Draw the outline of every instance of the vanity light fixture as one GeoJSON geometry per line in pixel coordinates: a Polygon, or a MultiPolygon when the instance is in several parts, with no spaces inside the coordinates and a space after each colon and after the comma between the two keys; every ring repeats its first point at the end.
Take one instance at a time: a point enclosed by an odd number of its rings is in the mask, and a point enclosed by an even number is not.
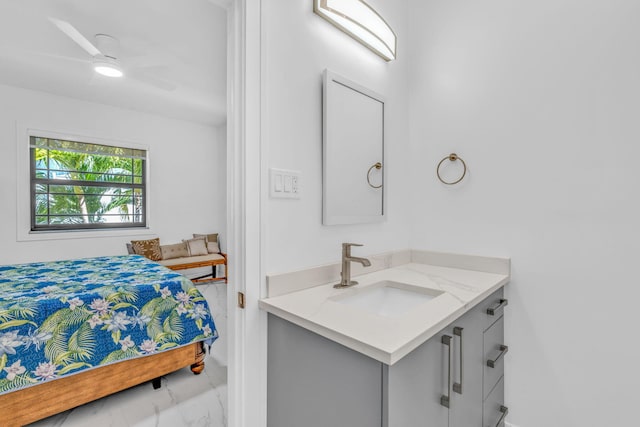
{"type": "Polygon", "coordinates": [[[391,28],[377,12],[362,0],[314,0],[314,12],[331,23],[387,61],[395,60],[397,37],[391,28]]]}

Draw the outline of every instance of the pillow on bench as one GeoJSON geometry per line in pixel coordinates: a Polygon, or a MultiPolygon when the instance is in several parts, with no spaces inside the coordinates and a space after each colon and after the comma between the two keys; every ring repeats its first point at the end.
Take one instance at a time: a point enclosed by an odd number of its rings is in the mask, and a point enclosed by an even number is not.
{"type": "Polygon", "coordinates": [[[133,250],[136,254],[142,255],[151,260],[157,261],[162,259],[162,254],[159,243],[160,239],[156,237],[155,239],[143,240],[132,240],[131,243],[133,250]]]}
{"type": "Polygon", "coordinates": [[[209,253],[207,247],[207,243],[204,236],[191,239],[182,241],[188,246],[189,257],[190,256],[206,255],[209,253]]]}
{"type": "Polygon", "coordinates": [[[216,254],[221,252],[219,245],[218,238],[218,233],[212,234],[195,234],[194,232],[193,237],[196,238],[204,238],[206,241],[207,252],[210,254],[216,254]]]}
{"type": "Polygon", "coordinates": [[[160,247],[162,255],[162,259],[165,260],[178,258],[185,257],[189,257],[189,251],[187,243],[183,242],[181,243],[166,245],[161,245],[160,247]]]}

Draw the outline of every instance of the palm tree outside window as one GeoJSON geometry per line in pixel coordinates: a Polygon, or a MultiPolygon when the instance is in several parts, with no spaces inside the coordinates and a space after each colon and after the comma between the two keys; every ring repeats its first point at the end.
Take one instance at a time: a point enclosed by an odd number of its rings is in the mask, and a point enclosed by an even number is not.
{"type": "Polygon", "coordinates": [[[146,227],[146,162],[147,154],[145,150],[57,139],[35,136],[30,136],[31,189],[31,231],[98,229],[135,227],[146,227]]]}

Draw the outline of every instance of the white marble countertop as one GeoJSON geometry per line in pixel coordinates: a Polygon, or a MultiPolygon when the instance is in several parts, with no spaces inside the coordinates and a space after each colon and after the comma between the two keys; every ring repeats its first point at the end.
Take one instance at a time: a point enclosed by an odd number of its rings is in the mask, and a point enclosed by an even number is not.
{"type": "MultiPolygon", "coordinates": [[[[264,310],[388,365],[392,365],[437,333],[509,281],[510,260],[501,258],[490,258],[416,251],[411,251],[410,262],[355,277],[359,284],[345,289],[333,288],[334,281],[300,290],[262,299],[259,306],[264,310]],[[357,292],[384,279],[443,292],[439,296],[398,316],[390,317],[376,314],[366,309],[343,304],[335,301],[345,294],[357,292]],[[456,263],[465,268],[456,268],[456,263]]],[[[296,272],[296,280],[301,280],[300,272],[296,272]]]]}

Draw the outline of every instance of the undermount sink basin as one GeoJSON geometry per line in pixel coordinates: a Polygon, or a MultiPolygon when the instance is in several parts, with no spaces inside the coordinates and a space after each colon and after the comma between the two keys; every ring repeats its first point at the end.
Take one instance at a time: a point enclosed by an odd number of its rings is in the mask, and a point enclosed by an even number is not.
{"type": "Polygon", "coordinates": [[[332,301],[341,304],[360,308],[375,314],[387,317],[398,317],[423,304],[435,298],[443,293],[442,291],[421,287],[393,281],[385,280],[358,289],[359,284],[345,292],[345,293],[331,298],[332,301]]]}

